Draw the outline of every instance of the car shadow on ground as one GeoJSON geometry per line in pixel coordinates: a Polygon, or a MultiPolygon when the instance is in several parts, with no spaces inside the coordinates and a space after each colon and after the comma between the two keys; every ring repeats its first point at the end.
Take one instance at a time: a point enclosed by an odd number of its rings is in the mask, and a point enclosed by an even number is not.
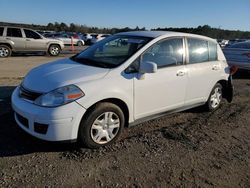
{"type": "Polygon", "coordinates": [[[37,152],[49,152],[70,151],[80,147],[76,143],[72,144],[68,143],[64,143],[48,142],[37,139],[31,136],[26,133],[20,128],[19,128],[14,119],[14,113],[11,107],[11,101],[10,97],[15,87],[5,86],[7,87],[0,86],[0,157],[7,157],[12,156],[23,155],[32,153],[37,152]]]}

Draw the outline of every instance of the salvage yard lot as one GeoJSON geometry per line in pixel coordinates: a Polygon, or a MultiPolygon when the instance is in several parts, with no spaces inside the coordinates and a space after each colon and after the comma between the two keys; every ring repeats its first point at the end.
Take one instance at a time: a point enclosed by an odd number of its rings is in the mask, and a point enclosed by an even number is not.
{"type": "Polygon", "coordinates": [[[64,144],[44,142],[30,136],[20,130],[14,121],[10,103],[10,95],[16,85],[20,84],[26,73],[32,68],[44,63],[58,59],[73,56],[69,53],[64,53],[57,57],[35,55],[31,56],[19,55],[5,59],[0,59],[0,187],[19,187],[28,186],[32,187],[57,186],[108,187],[250,187],[250,181],[250,76],[237,75],[234,80],[235,90],[235,98],[231,104],[224,102],[222,107],[216,111],[211,113],[204,112],[200,109],[195,109],[159,118],[125,130],[120,140],[113,145],[96,150],[81,148],[76,144],[64,144]]]}

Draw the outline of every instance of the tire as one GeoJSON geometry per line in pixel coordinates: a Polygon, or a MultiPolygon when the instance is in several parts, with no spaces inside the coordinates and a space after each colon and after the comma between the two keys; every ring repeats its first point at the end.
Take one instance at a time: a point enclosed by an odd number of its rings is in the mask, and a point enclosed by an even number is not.
{"type": "Polygon", "coordinates": [[[213,88],[205,105],[205,108],[209,111],[213,111],[217,110],[220,106],[222,101],[222,85],[218,83],[213,87],[213,88]]]}
{"type": "Polygon", "coordinates": [[[6,45],[0,45],[0,58],[6,58],[10,56],[11,56],[12,52],[11,48],[6,45]]]}
{"type": "Polygon", "coordinates": [[[83,42],[79,41],[77,42],[77,46],[83,46],[83,42]]]}
{"type": "Polygon", "coordinates": [[[58,56],[60,53],[61,49],[59,45],[56,45],[52,44],[52,46],[51,44],[48,50],[48,52],[50,56],[58,56]]]}
{"type": "Polygon", "coordinates": [[[111,144],[118,138],[122,131],[124,127],[125,121],[124,115],[122,111],[117,105],[110,103],[104,102],[106,103],[100,103],[94,106],[83,118],[80,125],[78,135],[78,139],[81,145],[82,145],[89,148],[97,148],[111,144]]]}

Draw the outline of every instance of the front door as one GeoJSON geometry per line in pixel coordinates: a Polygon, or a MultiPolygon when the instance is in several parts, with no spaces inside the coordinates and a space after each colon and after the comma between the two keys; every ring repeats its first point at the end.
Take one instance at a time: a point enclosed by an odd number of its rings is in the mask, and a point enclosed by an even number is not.
{"type": "Polygon", "coordinates": [[[47,46],[47,41],[43,39],[40,35],[33,31],[32,30],[24,29],[24,31],[26,38],[26,43],[25,41],[26,47],[26,51],[42,51],[46,50],[47,46]]]}
{"type": "Polygon", "coordinates": [[[156,63],[158,69],[156,73],[152,73],[143,75],[137,75],[141,78],[134,78],[134,105],[135,119],[139,119],[148,116],[156,114],[173,109],[175,109],[183,106],[185,97],[187,80],[186,70],[183,59],[184,45],[182,38],[173,38],[160,41],[156,43],[147,50],[141,57],[141,61],[150,61],[156,63]]]}

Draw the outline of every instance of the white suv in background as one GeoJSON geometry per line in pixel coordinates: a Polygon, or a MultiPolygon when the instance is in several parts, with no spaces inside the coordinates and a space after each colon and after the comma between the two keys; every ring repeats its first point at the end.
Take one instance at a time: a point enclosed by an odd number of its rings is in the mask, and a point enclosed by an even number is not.
{"type": "Polygon", "coordinates": [[[31,135],[44,140],[53,141],[67,141],[78,140],[87,147],[95,148],[109,144],[116,140],[124,128],[166,114],[176,112],[203,105],[209,110],[216,110],[220,105],[223,97],[231,103],[233,90],[230,73],[230,69],[220,48],[216,41],[207,37],[183,33],[152,31],[142,31],[116,34],[103,40],[88,48],[79,54],[70,58],[42,65],[29,72],[20,86],[16,88],[12,95],[12,105],[15,112],[15,120],[20,127],[31,135]]]}

